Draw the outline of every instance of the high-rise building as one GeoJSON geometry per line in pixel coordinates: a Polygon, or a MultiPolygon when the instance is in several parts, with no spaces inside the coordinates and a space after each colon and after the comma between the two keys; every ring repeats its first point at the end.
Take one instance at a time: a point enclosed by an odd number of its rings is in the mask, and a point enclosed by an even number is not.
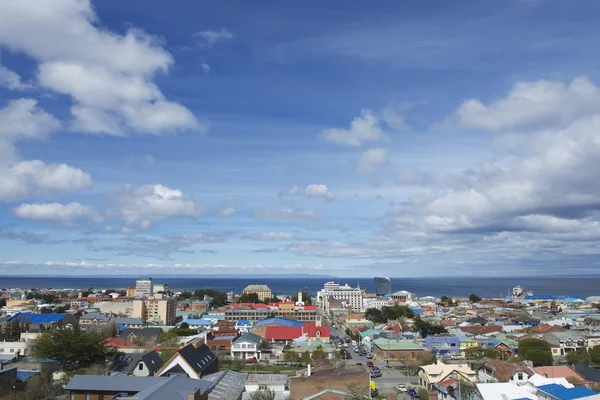
{"type": "Polygon", "coordinates": [[[147,297],[143,299],[137,299],[133,301],[133,309],[132,318],[141,318],[145,321],[161,322],[165,325],[174,325],[176,321],[176,308],[177,302],[176,298],[170,298],[161,294],[157,294],[152,297],[147,297]]]}
{"type": "Polygon", "coordinates": [[[329,312],[330,306],[329,304],[330,300],[339,300],[347,307],[351,307],[353,311],[361,311],[363,307],[362,300],[363,302],[363,291],[359,288],[353,288],[346,284],[342,286],[334,282],[327,282],[322,290],[317,292],[317,302],[321,308],[327,313],[329,312]]]}
{"type": "Polygon", "coordinates": [[[136,280],[136,297],[150,297],[154,294],[153,287],[153,282],[152,278],[140,278],[136,280]]]}
{"type": "Polygon", "coordinates": [[[376,295],[381,296],[389,294],[391,294],[391,279],[388,277],[375,277],[374,280],[375,287],[375,291],[376,295]]]}
{"type": "Polygon", "coordinates": [[[248,285],[242,292],[246,294],[255,293],[257,294],[260,301],[263,301],[272,297],[272,293],[270,288],[266,285],[248,285]]]}

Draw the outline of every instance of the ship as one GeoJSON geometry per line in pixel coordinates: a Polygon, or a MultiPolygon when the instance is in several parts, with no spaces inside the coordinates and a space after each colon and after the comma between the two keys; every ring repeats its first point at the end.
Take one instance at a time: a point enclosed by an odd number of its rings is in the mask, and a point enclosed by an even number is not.
{"type": "Polygon", "coordinates": [[[525,291],[521,286],[517,286],[513,288],[512,289],[512,299],[515,300],[524,299],[528,296],[533,296],[533,293],[530,291],[525,291]]]}

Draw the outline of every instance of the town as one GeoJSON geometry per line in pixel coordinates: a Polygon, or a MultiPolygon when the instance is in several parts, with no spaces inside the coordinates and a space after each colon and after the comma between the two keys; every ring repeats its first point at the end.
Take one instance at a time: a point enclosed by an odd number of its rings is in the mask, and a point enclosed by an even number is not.
{"type": "Polygon", "coordinates": [[[200,288],[193,292],[182,292],[149,278],[140,278],[128,288],[71,290],[2,288],[0,360],[0,389],[6,398],[102,399],[272,400],[385,398],[392,399],[541,399],[600,399],[600,325],[600,297],[580,298],[574,295],[535,295],[517,286],[506,298],[483,299],[473,292],[462,298],[419,296],[404,290],[392,291],[392,279],[375,277],[375,293],[330,280],[315,295],[304,291],[277,296],[266,284],[249,284],[240,294],[200,288]]]}

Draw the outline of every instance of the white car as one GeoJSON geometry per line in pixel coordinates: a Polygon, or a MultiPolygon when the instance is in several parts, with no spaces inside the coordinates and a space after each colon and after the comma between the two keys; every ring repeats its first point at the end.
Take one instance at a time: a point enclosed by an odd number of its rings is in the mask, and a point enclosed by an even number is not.
{"type": "Polygon", "coordinates": [[[407,392],[407,388],[406,384],[400,384],[395,386],[395,390],[398,392],[404,393],[407,392]]]}

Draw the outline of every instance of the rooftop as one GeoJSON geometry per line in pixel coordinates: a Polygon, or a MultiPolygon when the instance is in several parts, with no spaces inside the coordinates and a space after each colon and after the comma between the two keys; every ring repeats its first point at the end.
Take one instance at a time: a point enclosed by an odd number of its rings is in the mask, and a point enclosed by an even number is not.
{"type": "Polygon", "coordinates": [[[269,382],[287,382],[288,379],[288,375],[284,374],[249,374],[246,381],[249,382],[258,382],[262,383],[269,382]]]}
{"type": "Polygon", "coordinates": [[[379,338],[374,340],[374,344],[378,347],[383,350],[391,350],[389,351],[398,350],[422,350],[422,347],[417,343],[411,340],[390,340],[383,338],[379,338]]]}

